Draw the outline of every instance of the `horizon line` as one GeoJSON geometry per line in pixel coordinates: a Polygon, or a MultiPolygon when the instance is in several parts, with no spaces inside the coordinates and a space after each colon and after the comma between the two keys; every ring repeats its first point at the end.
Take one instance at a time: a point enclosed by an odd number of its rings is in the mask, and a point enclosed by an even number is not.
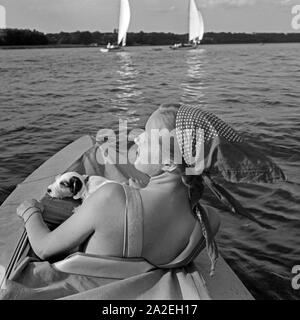
{"type": "MultiPolygon", "coordinates": [[[[10,30],[8,29],[15,30],[28,30],[32,31],[34,30],[45,34],[64,33],[84,32],[88,32],[92,33],[96,32],[105,33],[114,33],[114,29],[113,31],[107,31],[93,30],[95,31],[87,30],[82,30],[66,31],[60,30],[62,31],[55,31],[49,32],[43,31],[33,28],[29,28],[23,27],[25,28],[13,27],[8,27],[0,29],[1,30],[10,30]]],[[[300,32],[287,31],[289,32],[281,31],[233,31],[205,31],[204,34],[207,33],[236,33],[253,34],[268,33],[289,34],[298,33],[300,32]]],[[[184,33],[177,33],[170,31],[145,31],[141,30],[139,31],[130,31],[127,33],[141,33],[139,32],[148,33],[170,33],[176,35],[184,35],[188,34],[188,32],[184,33]]]]}

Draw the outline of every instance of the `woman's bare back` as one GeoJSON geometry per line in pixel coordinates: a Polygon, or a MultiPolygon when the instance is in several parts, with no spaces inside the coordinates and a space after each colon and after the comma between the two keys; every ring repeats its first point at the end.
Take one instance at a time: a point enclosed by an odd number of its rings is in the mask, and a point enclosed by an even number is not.
{"type": "Polygon", "coordinates": [[[141,190],[141,195],[143,200],[144,214],[144,240],[143,257],[155,264],[163,264],[168,263],[174,259],[186,246],[188,242],[195,225],[196,221],[192,213],[186,188],[184,187],[171,191],[158,189],[156,192],[150,192],[146,190],[141,190]]]}
{"type": "MultiPolygon", "coordinates": [[[[186,247],[190,235],[195,225],[196,221],[192,214],[186,188],[184,186],[175,188],[171,187],[166,187],[162,188],[158,186],[155,188],[148,188],[139,190],[142,202],[144,222],[143,223],[144,235],[142,256],[154,264],[162,264],[170,262],[173,259],[186,247]]],[[[122,186],[117,184],[111,184],[111,186],[104,186],[101,190],[97,190],[98,194],[111,192],[111,196],[107,200],[104,210],[103,204],[97,203],[99,198],[96,192],[90,200],[95,203],[89,206],[96,212],[98,209],[95,232],[90,236],[85,251],[87,253],[122,257],[124,238],[124,218],[126,206],[126,200],[124,191],[122,186]]],[[[140,242],[140,239],[135,240],[140,242]]]]}

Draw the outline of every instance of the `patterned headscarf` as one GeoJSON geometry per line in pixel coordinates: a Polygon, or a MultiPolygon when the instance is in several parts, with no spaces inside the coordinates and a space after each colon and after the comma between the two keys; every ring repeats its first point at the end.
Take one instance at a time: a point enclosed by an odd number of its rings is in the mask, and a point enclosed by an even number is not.
{"type": "Polygon", "coordinates": [[[194,174],[198,174],[205,172],[211,175],[216,174],[221,174],[227,181],[234,182],[259,182],[268,183],[278,181],[283,181],[287,180],[280,168],[269,159],[245,142],[243,138],[239,135],[228,125],[212,113],[203,110],[198,106],[182,105],[179,109],[176,118],[176,133],[181,152],[188,167],[194,169],[194,174]]]}
{"type": "MultiPolygon", "coordinates": [[[[176,116],[176,135],[181,153],[185,163],[187,175],[199,175],[202,181],[223,203],[227,205],[232,213],[245,216],[265,228],[271,229],[271,227],[259,221],[242,207],[240,203],[221,186],[211,179],[212,175],[220,175],[230,182],[249,182],[256,183],[260,182],[267,183],[287,180],[281,169],[269,159],[245,142],[243,138],[238,134],[228,125],[212,113],[202,110],[199,106],[181,105],[176,116]]],[[[203,233],[206,238],[207,249],[212,262],[212,272],[218,256],[217,247],[212,235],[206,210],[200,205],[199,201],[194,201],[193,209],[200,221],[203,229],[203,233]]]]}

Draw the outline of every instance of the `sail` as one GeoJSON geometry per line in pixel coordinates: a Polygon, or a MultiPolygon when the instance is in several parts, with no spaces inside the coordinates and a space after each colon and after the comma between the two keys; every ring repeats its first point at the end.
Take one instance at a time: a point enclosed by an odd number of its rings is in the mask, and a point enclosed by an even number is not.
{"type": "Polygon", "coordinates": [[[122,46],[125,46],[126,44],[126,35],[129,27],[130,19],[130,10],[129,1],[127,0],[121,0],[120,3],[120,11],[119,22],[118,41],[118,45],[120,45],[122,41],[122,46]]]}
{"type": "Polygon", "coordinates": [[[0,5],[0,29],[6,29],[6,10],[4,6],[0,5]]]}
{"type": "Polygon", "coordinates": [[[196,5],[195,0],[190,0],[190,4],[189,21],[189,41],[197,42],[202,40],[204,33],[204,25],[202,16],[196,5]]]}

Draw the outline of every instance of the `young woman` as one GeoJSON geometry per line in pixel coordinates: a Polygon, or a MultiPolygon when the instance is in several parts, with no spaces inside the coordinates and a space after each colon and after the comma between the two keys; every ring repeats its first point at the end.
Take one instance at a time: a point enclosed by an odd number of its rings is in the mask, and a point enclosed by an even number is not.
{"type": "MultiPolygon", "coordinates": [[[[180,161],[176,162],[175,149],[179,149],[176,137],[169,153],[163,150],[161,141],[153,148],[154,141],[151,141],[151,133],[155,130],[164,130],[164,138],[172,138],[170,133],[176,129],[176,117],[181,106],[177,104],[165,104],[160,107],[152,114],[147,122],[144,133],[135,140],[138,148],[135,164],[136,169],[150,176],[150,183],[144,188],[139,190],[116,183],[110,183],[106,184],[89,197],[78,210],[54,231],[50,231],[42,219],[42,205],[35,200],[26,201],[19,206],[17,212],[19,216],[23,218],[31,246],[38,257],[45,260],[59,254],[66,253],[85,242],[85,253],[104,256],[127,257],[124,247],[125,237],[132,237],[128,241],[138,248],[128,256],[139,255],[155,265],[162,265],[167,264],[179,255],[189,242],[192,233],[199,221],[196,212],[191,208],[199,199],[202,189],[196,190],[199,186],[197,176],[186,176],[186,167],[180,156],[180,161]],[[128,235],[126,230],[127,225],[135,224],[134,220],[138,220],[143,237],[136,240],[134,232],[128,235]],[[159,150],[156,164],[152,160],[151,153],[154,149],[159,150]],[[134,222],[124,220],[124,213],[131,210],[128,216],[134,222]]],[[[211,234],[215,235],[219,227],[219,217],[211,210],[208,215],[211,234]]]]}

